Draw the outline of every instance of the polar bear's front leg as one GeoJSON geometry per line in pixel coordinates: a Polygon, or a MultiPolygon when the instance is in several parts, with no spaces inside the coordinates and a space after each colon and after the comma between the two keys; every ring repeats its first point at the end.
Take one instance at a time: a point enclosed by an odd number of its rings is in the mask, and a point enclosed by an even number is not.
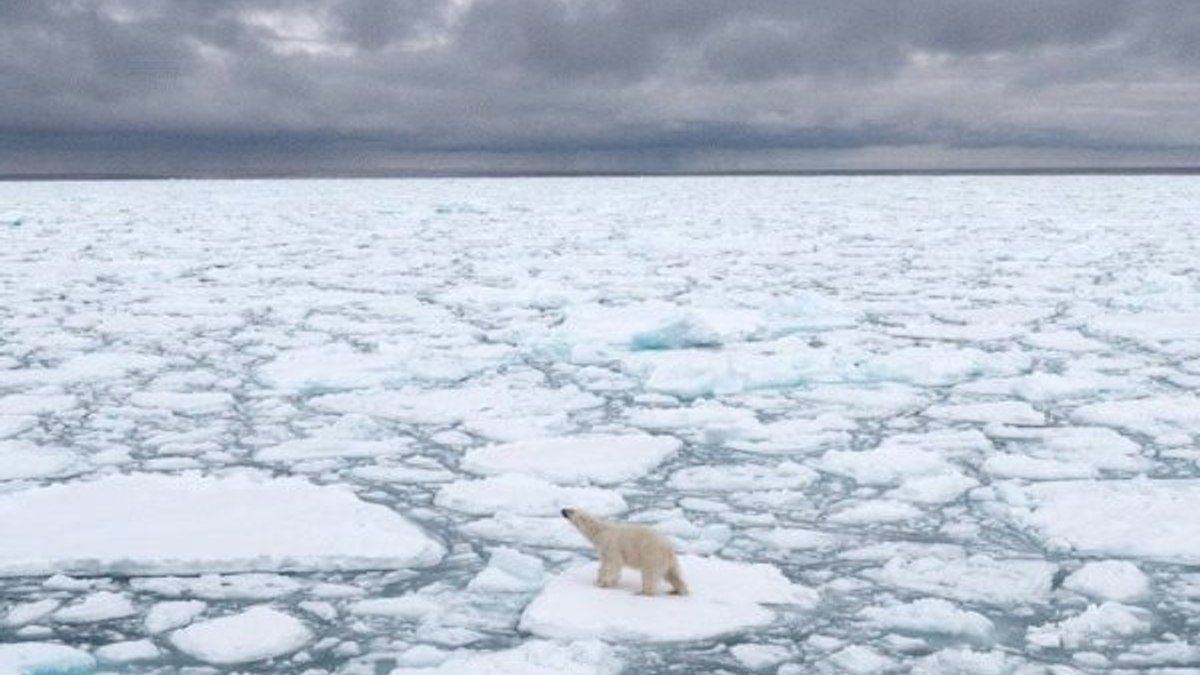
{"type": "Polygon", "coordinates": [[[602,588],[610,588],[616,586],[620,578],[623,562],[619,555],[611,553],[602,553],[600,559],[600,564],[597,578],[596,585],[602,588]]]}

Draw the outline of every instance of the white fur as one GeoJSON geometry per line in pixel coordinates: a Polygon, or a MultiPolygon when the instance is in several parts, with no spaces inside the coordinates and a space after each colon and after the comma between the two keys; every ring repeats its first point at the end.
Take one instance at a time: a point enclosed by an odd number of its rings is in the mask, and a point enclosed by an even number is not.
{"type": "Polygon", "coordinates": [[[613,522],[593,515],[581,509],[567,508],[561,512],[596,548],[601,560],[596,584],[607,589],[616,585],[620,578],[622,567],[636,568],[641,572],[642,586],[640,594],[651,596],[656,595],[659,582],[664,579],[671,585],[673,594],[685,595],[689,591],[682,577],[679,563],[669,539],[647,526],[613,522]]]}

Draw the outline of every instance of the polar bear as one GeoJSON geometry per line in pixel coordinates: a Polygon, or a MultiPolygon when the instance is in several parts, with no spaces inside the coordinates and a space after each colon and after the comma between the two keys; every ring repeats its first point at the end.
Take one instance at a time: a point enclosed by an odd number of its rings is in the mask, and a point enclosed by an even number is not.
{"type": "Polygon", "coordinates": [[[678,560],[668,539],[648,526],[618,523],[602,519],[578,508],[564,508],[560,513],[596,547],[601,560],[596,583],[598,587],[607,588],[617,586],[623,567],[635,568],[641,572],[642,587],[640,595],[656,596],[659,581],[664,578],[671,585],[673,594],[687,595],[688,589],[682,577],[678,560]]]}

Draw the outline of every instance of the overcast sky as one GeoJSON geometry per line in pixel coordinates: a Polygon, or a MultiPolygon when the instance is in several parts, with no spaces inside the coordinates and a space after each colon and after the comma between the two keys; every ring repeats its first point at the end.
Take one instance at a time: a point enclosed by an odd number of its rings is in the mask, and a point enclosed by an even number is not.
{"type": "Polygon", "coordinates": [[[1200,0],[0,0],[0,173],[91,172],[170,174],[310,174],[422,171],[662,171],[1055,166],[1200,165],[1200,0]]]}

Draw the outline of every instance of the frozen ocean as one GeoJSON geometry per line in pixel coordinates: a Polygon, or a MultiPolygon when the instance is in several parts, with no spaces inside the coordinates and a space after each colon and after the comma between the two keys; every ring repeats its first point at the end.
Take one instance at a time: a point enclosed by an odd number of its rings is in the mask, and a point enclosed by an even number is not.
{"type": "Polygon", "coordinates": [[[77,182],[0,183],[0,674],[180,673],[613,675],[617,673],[898,673],[1020,675],[1108,672],[1200,673],[1200,178],[1183,176],[940,177],[922,176],[77,182]],[[692,595],[638,597],[632,570],[617,589],[594,588],[595,553],[558,513],[567,505],[655,526],[675,540],[692,595]]]}

